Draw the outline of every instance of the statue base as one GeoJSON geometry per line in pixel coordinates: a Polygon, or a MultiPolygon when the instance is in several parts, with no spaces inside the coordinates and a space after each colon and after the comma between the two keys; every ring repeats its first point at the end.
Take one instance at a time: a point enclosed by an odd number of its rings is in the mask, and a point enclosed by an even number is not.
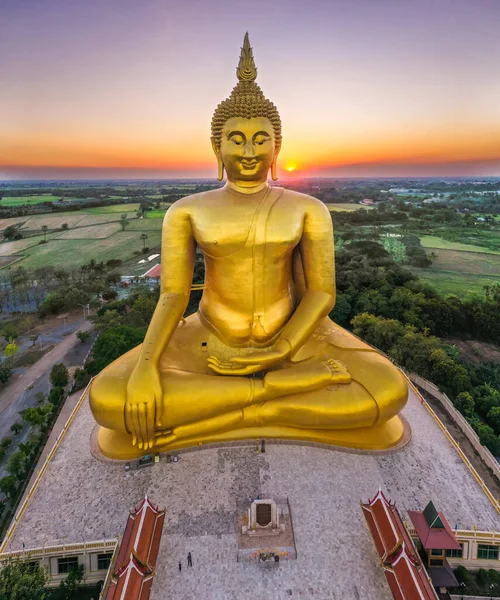
{"type": "Polygon", "coordinates": [[[369,427],[338,430],[326,430],[273,426],[252,427],[237,429],[215,434],[175,441],[169,444],[157,445],[146,451],[132,445],[130,435],[100,427],[98,434],[98,446],[101,453],[108,458],[118,460],[130,460],[151,454],[168,452],[190,447],[237,441],[269,439],[282,440],[288,440],[370,451],[380,451],[402,446],[410,439],[409,425],[396,416],[385,422],[369,427]]]}

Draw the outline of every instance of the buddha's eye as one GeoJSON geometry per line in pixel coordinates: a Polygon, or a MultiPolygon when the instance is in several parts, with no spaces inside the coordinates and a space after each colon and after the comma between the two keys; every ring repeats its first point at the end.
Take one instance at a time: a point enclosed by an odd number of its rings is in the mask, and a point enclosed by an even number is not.
{"type": "Polygon", "coordinates": [[[244,141],[242,137],[240,136],[233,136],[231,139],[232,142],[237,145],[240,145],[244,144],[244,141]]]}
{"type": "Polygon", "coordinates": [[[255,140],[255,144],[260,146],[261,145],[262,145],[268,141],[268,138],[258,136],[255,140]]]}

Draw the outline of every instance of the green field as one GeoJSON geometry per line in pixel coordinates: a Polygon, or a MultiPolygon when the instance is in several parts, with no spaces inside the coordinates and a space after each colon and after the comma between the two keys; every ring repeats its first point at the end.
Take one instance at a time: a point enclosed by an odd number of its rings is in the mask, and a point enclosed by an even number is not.
{"type": "Polygon", "coordinates": [[[431,266],[425,269],[409,267],[414,274],[437,289],[441,294],[456,294],[462,297],[470,296],[476,294],[484,294],[483,286],[500,283],[500,253],[476,252],[458,250],[436,249],[432,250],[436,255],[431,266]]]}
{"type": "Polygon", "coordinates": [[[436,236],[431,236],[427,235],[420,238],[421,243],[424,248],[453,250],[465,252],[482,253],[493,254],[500,255],[500,250],[493,250],[480,246],[445,240],[436,236]]]}
{"type": "Polygon", "coordinates": [[[142,232],[155,231],[161,231],[163,223],[162,219],[156,218],[146,219],[137,219],[131,220],[129,225],[127,227],[126,231],[138,231],[142,232]]]}
{"type": "MultiPolygon", "coordinates": [[[[23,253],[24,257],[22,261],[15,264],[30,269],[51,265],[57,268],[62,267],[68,268],[78,266],[87,263],[92,259],[105,262],[111,259],[129,260],[133,258],[135,250],[142,250],[143,244],[139,232],[119,231],[108,237],[99,239],[51,239],[47,244],[39,245],[30,248],[23,253]]],[[[152,248],[160,246],[161,232],[157,232],[148,232],[147,247],[152,248]]],[[[143,257],[138,256],[137,262],[143,257]]]]}
{"type": "Polygon", "coordinates": [[[341,211],[351,212],[356,211],[362,209],[366,209],[370,210],[372,207],[368,206],[364,206],[359,204],[343,203],[325,203],[328,208],[330,212],[341,211]]]}
{"type": "Polygon", "coordinates": [[[20,206],[30,204],[36,204],[44,202],[56,202],[62,198],[59,196],[54,196],[50,194],[45,195],[23,196],[4,197],[1,201],[1,206],[20,206]]]}
{"type": "Polygon", "coordinates": [[[148,211],[146,214],[146,219],[161,219],[165,216],[166,210],[167,209],[155,209],[148,211]]]}
{"type": "Polygon", "coordinates": [[[123,204],[83,209],[85,213],[92,214],[117,214],[118,217],[120,213],[137,212],[139,208],[139,203],[131,203],[129,204],[123,204]]]}
{"type": "MultiPolygon", "coordinates": [[[[16,222],[21,225],[21,231],[29,236],[17,241],[0,243],[0,268],[7,268],[14,263],[16,267],[20,266],[31,269],[44,266],[65,267],[79,266],[93,259],[104,262],[111,259],[135,260],[134,251],[142,250],[143,242],[140,237],[142,233],[147,233],[146,245],[152,249],[160,246],[162,220],[158,218],[138,219],[135,215],[138,205],[130,204],[107,208],[119,208],[115,211],[108,211],[100,209],[90,209],[64,213],[35,215],[10,219],[3,219],[0,223],[0,230],[16,222]],[[124,207],[133,208],[128,216],[129,224],[124,232],[119,222],[120,216],[124,211],[124,207]],[[49,228],[46,244],[40,244],[44,237],[40,230],[44,224],[49,228]],[[64,222],[70,228],[64,231],[60,229],[64,222]],[[36,231],[36,235],[29,234],[36,231]]],[[[136,256],[138,261],[144,256],[136,256]]]]}

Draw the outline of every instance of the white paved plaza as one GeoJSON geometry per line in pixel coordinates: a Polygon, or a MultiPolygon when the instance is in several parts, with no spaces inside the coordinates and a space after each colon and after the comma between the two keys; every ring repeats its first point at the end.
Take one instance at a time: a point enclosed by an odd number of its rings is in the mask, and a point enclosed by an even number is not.
{"type": "Polygon", "coordinates": [[[461,459],[426,410],[411,391],[409,402],[403,413],[412,427],[412,439],[406,447],[396,452],[382,455],[360,454],[307,446],[266,443],[266,454],[256,454],[254,446],[216,448],[181,453],[179,463],[167,463],[164,456],[158,465],[126,473],[122,464],[97,461],[89,451],[89,439],[94,425],[87,401],[83,405],[50,465],[13,535],[8,550],[53,544],[111,537],[123,533],[128,511],[146,494],[167,511],[151,600],[256,600],[300,598],[347,600],[390,600],[391,596],[358,502],[373,496],[379,487],[396,502],[405,520],[408,509],[423,509],[430,499],[445,513],[452,527],[500,531],[500,518],[461,459]],[[256,496],[265,497],[288,497],[292,514],[298,558],[274,568],[236,562],[237,542],[235,531],[237,515],[256,496]],[[187,569],[186,556],[190,550],[195,567],[187,569]],[[178,570],[178,560],[183,560],[182,574],[178,570]]]}

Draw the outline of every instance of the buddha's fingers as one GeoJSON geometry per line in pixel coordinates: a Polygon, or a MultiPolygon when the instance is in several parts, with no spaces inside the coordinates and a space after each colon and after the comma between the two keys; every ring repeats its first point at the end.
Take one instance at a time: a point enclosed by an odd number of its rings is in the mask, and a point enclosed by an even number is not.
{"type": "Polygon", "coordinates": [[[147,449],[149,445],[149,439],[147,433],[147,403],[141,403],[138,408],[139,424],[144,448],[147,449]]]}
{"type": "Polygon", "coordinates": [[[215,372],[222,375],[242,376],[252,374],[259,371],[261,371],[265,368],[261,365],[256,365],[240,366],[229,363],[224,363],[216,364],[208,363],[209,368],[215,372]]]}
{"type": "Polygon", "coordinates": [[[281,358],[281,356],[278,352],[270,351],[271,352],[258,353],[254,353],[239,357],[234,357],[230,359],[230,363],[241,365],[260,365],[264,364],[273,363],[281,358]]]}
{"type": "Polygon", "coordinates": [[[139,423],[138,414],[138,408],[136,403],[131,406],[131,415],[133,435],[135,435],[135,441],[134,445],[137,444],[142,449],[142,442],[139,423]]]}
{"type": "Polygon", "coordinates": [[[132,445],[135,446],[137,442],[137,437],[135,431],[135,427],[133,422],[132,413],[132,406],[128,403],[126,406],[126,423],[127,429],[131,432],[132,436],[132,445]]]}
{"type": "Polygon", "coordinates": [[[175,441],[177,439],[176,435],[172,433],[173,434],[166,434],[158,435],[155,440],[155,445],[160,446],[166,445],[171,443],[175,441]]]}
{"type": "Polygon", "coordinates": [[[150,405],[146,407],[146,417],[147,437],[149,448],[152,448],[154,443],[155,427],[154,428],[155,420],[155,409],[150,405]]]}

